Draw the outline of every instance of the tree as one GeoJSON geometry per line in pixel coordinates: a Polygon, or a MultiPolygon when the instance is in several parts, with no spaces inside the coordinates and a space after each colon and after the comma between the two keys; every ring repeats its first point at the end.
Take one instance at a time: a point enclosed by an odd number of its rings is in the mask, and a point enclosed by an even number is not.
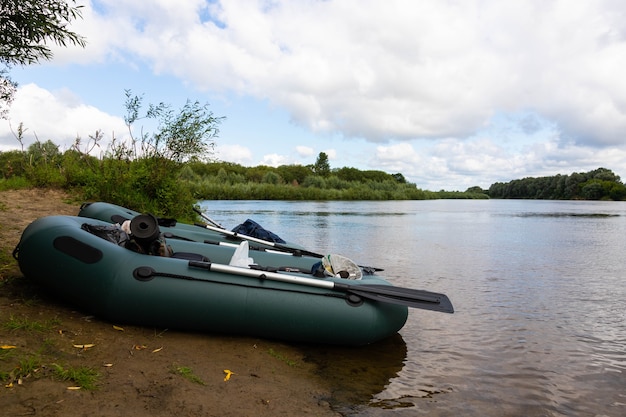
{"type": "Polygon", "coordinates": [[[396,174],[392,174],[392,176],[397,182],[402,184],[406,184],[406,179],[402,173],[394,173],[396,174]]]}
{"type": "Polygon", "coordinates": [[[134,95],[130,90],[125,90],[126,100],[125,105],[127,113],[125,119],[133,143],[130,149],[125,144],[120,144],[113,152],[119,154],[130,153],[131,156],[154,157],[179,162],[195,160],[211,159],[215,144],[214,140],[219,133],[218,126],[225,117],[215,117],[208,108],[208,104],[201,105],[198,101],[192,102],[188,100],[182,108],[176,112],[168,104],[162,103],[156,105],[150,104],[144,116],[140,115],[143,97],[134,95]],[[137,140],[133,135],[133,124],[142,118],[155,119],[158,123],[158,131],[151,135],[143,132],[139,140],[141,148],[140,155],[136,155],[135,147],[137,140]]]}
{"type": "Polygon", "coordinates": [[[29,65],[37,63],[42,60],[49,60],[54,56],[47,42],[51,42],[64,47],[70,44],[84,47],[86,43],[84,38],[68,29],[69,24],[81,16],[81,6],[76,6],[76,0],[0,0],[0,65],[4,66],[0,70],[0,117],[5,118],[17,87],[16,83],[11,80],[8,74],[11,66],[16,65],[29,65]]]}
{"type": "Polygon", "coordinates": [[[486,193],[485,189],[484,191],[480,186],[471,186],[473,187],[469,187],[466,191],[466,193],[475,193],[482,194],[486,193]]]}
{"type": "Polygon", "coordinates": [[[276,168],[277,173],[283,178],[286,183],[295,184],[302,184],[305,178],[313,173],[309,167],[293,164],[295,165],[282,165],[276,168]]]}
{"type": "MultiPolygon", "coordinates": [[[[622,200],[626,195],[626,188],[618,176],[608,169],[604,168],[600,168],[586,173],[573,173],[569,175],[558,175],[549,177],[527,178],[511,181],[507,183],[493,183],[489,189],[488,193],[491,198],[517,198],[540,199],[583,199],[594,200],[610,198],[614,200],[622,200]]],[[[473,187],[466,191],[471,191],[473,187]]]]}
{"type": "Polygon", "coordinates": [[[360,170],[356,168],[352,167],[343,167],[338,169],[333,173],[340,179],[346,181],[357,181],[362,182],[362,174],[360,170]]]}
{"type": "Polygon", "coordinates": [[[28,159],[30,164],[50,164],[56,162],[60,159],[61,154],[58,145],[49,140],[43,143],[36,141],[28,147],[27,154],[28,159]]]}
{"type": "Polygon", "coordinates": [[[320,152],[316,161],[313,167],[314,174],[324,177],[329,175],[331,171],[328,156],[325,152],[320,152]]]}
{"type": "Polygon", "coordinates": [[[598,200],[602,198],[604,191],[601,182],[597,180],[592,180],[587,182],[583,185],[581,189],[581,193],[582,197],[588,200],[598,200]]]}

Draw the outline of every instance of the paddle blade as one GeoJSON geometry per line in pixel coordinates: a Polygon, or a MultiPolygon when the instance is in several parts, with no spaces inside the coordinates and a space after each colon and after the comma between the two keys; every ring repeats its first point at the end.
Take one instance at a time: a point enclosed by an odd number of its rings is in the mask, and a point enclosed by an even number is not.
{"type": "Polygon", "coordinates": [[[383,285],[350,285],[347,291],[362,297],[383,302],[404,305],[410,307],[447,313],[453,313],[454,309],[451,302],[448,297],[444,294],[421,290],[383,285]]]}

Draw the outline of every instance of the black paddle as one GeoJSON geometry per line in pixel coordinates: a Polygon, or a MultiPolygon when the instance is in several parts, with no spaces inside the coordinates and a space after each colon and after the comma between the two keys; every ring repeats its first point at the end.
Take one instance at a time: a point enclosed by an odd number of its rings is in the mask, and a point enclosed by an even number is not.
{"type": "Polygon", "coordinates": [[[410,307],[447,313],[453,313],[454,309],[450,300],[445,294],[386,285],[366,284],[362,285],[342,283],[332,281],[257,270],[207,262],[189,261],[189,266],[204,269],[211,271],[234,274],[256,278],[261,280],[265,279],[340,291],[364,298],[382,302],[402,305],[410,307]]]}

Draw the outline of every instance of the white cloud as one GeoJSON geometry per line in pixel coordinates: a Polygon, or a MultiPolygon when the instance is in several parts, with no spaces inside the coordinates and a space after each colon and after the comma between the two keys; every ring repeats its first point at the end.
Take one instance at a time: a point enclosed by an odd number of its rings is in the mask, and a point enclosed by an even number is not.
{"type": "Polygon", "coordinates": [[[495,112],[532,109],[558,123],[568,137],[598,146],[622,143],[626,124],[626,79],[620,74],[626,63],[626,21],[615,17],[623,14],[626,7],[621,2],[520,0],[504,2],[376,1],[353,0],[312,2],[230,0],[208,4],[201,0],[140,2],[104,0],[99,14],[86,7],[84,22],[78,23],[99,53],[149,61],[156,72],[173,74],[204,89],[233,91],[266,99],[288,110],[293,120],[315,131],[329,131],[371,140],[464,137],[485,125],[495,112]]]}
{"type": "Polygon", "coordinates": [[[329,160],[333,160],[337,159],[337,151],[334,149],[328,149],[324,151],[323,152],[327,155],[329,160]]]}
{"type": "Polygon", "coordinates": [[[298,145],[300,146],[296,146],[296,151],[299,156],[304,157],[308,157],[314,154],[315,150],[313,148],[306,146],[298,145]]]}
{"type": "Polygon", "coordinates": [[[18,89],[9,113],[10,123],[4,120],[0,121],[0,143],[3,149],[18,149],[20,145],[11,129],[16,133],[18,125],[22,123],[25,130],[24,139],[25,147],[38,140],[42,142],[49,140],[60,146],[61,151],[69,149],[78,136],[85,141],[98,130],[102,131],[105,143],[113,136],[123,137],[126,131],[126,127],[122,118],[110,115],[94,107],[83,103],[69,91],[64,90],[54,93],[41,88],[34,84],[26,84],[18,89]]]}
{"type": "Polygon", "coordinates": [[[614,147],[598,150],[588,146],[579,146],[572,143],[564,145],[555,137],[549,141],[528,143],[521,151],[504,147],[491,138],[479,137],[469,140],[447,139],[431,144],[401,142],[386,146],[379,146],[370,165],[375,165],[388,172],[399,172],[423,189],[434,190],[463,190],[476,185],[486,188],[496,182],[507,182],[517,178],[548,176],[578,172],[587,172],[600,167],[626,167],[626,146],[614,147]]]}
{"type": "Polygon", "coordinates": [[[409,143],[401,143],[389,146],[377,146],[376,160],[395,162],[396,161],[404,163],[414,163],[416,164],[420,162],[420,158],[418,154],[409,143]]]}
{"type": "Polygon", "coordinates": [[[253,161],[253,155],[252,151],[248,148],[244,146],[238,145],[225,145],[217,144],[215,150],[217,159],[221,161],[226,161],[236,163],[242,165],[250,165],[253,161]]]}
{"type": "Polygon", "coordinates": [[[284,155],[277,154],[275,153],[271,153],[273,154],[268,154],[264,155],[260,164],[275,167],[282,165],[290,164],[289,163],[289,158],[284,155]]]}

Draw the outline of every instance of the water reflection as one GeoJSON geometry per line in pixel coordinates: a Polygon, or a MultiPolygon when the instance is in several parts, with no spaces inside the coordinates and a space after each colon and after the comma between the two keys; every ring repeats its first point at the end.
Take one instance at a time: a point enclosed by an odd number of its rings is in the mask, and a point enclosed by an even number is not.
{"type": "MultiPolygon", "coordinates": [[[[375,417],[428,415],[433,416],[626,416],[626,258],[624,254],[626,230],[626,204],[615,202],[480,201],[439,201],[417,202],[273,202],[258,212],[259,202],[237,206],[235,225],[248,216],[282,236],[320,253],[341,253],[360,263],[384,268],[384,276],[396,285],[448,293],[456,309],[454,316],[411,309],[406,326],[401,331],[401,342],[391,340],[361,349],[308,347],[308,357],[320,366],[320,374],[333,389],[332,401],[343,414],[375,417]]],[[[219,205],[227,216],[234,215],[227,204],[219,205]]]]}
{"type": "Polygon", "coordinates": [[[371,399],[383,391],[390,381],[394,379],[403,368],[407,355],[407,346],[401,335],[398,334],[374,344],[357,348],[350,348],[334,346],[302,346],[306,359],[317,365],[319,375],[330,388],[333,397],[329,399],[336,410],[345,413],[356,408],[361,405],[366,406],[370,404],[371,399]]]}
{"type": "Polygon", "coordinates": [[[597,218],[616,217],[620,216],[619,214],[605,213],[590,213],[568,212],[556,212],[552,213],[540,212],[527,212],[523,213],[517,213],[513,215],[520,217],[542,217],[551,218],[570,217],[593,218],[597,218]]]}

